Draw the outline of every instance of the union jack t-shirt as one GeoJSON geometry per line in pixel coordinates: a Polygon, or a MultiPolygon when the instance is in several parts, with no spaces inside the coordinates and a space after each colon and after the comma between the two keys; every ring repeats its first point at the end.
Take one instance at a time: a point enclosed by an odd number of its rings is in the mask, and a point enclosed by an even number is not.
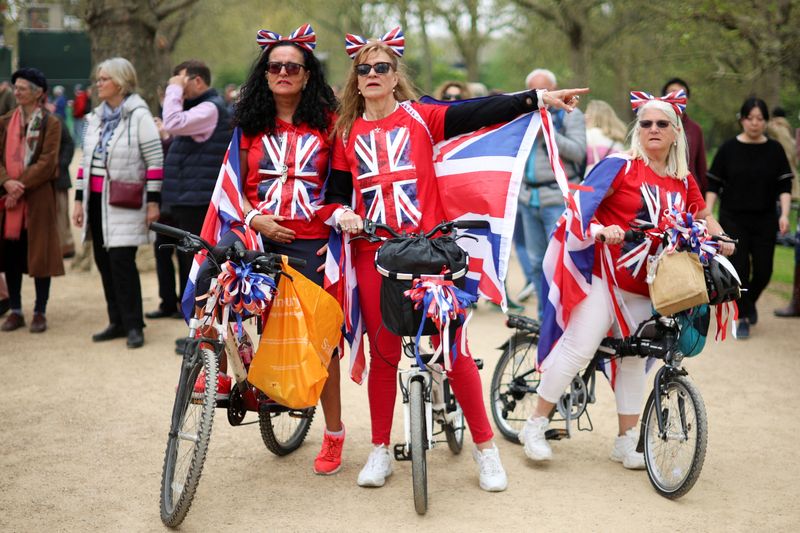
{"type": "MultiPolygon", "coordinates": [[[[696,181],[690,175],[682,180],[658,175],[640,159],[634,159],[627,165],[623,165],[610,187],[614,192],[602,201],[595,212],[595,217],[603,226],[618,225],[625,231],[633,224],[651,223],[658,227],[663,227],[664,215],[674,205],[679,211],[697,213],[706,207],[696,181]]],[[[636,269],[632,267],[617,268],[615,274],[618,286],[626,291],[648,296],[649,290],[645,280],[646,276],[646,268],[636,269]]],[[[609,245],[609,249],[614,266],[622,255],[632,250],[638,244],[624,242],[620,245],[609,245]]],[[[601,278],[601,261],[599,255],[603,247],[596,246],[593,274],[601,278]]],[[[654,253],[659,243],[653,243],[653,249],[649,253],[654,253]]]]}
{"type": "Polygon", "coordinates": [[[296,232],[296,238],[305,239],[328,238],[331,229],[316,214],[322,199],[322,187],[327,177],[330,152],[330,143],[328,134],[310,128],[303,124],[295,126],[276,118],[276,133],[242,137],[240,150],[247,153],[247,174],[244,180],[244,194],[252,206],[265,214],[281,215],[287,219],[280,224],[296,232]]]}
{"type": "Polygon", "coordinates": [[[383,119],[372,121],[358,118],[348,133],[345,146],[342,137],[338,135],[335,142],[331,166],[335,169],[351,173],[353,179],[355,212],[364,218],[390,225],[393,229],[411,231],[421,229],[429,229],[443,220],[444,214],[439,196],[433,165],[433,145],[444,139],[444,116],[448,107],[412,102],[407,105],[418,114],[415,118],[403,105],[383,119]]]}

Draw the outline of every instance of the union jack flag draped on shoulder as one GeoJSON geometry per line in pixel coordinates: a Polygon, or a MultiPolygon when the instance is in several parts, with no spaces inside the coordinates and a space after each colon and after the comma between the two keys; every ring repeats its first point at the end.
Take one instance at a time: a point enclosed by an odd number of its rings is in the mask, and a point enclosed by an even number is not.
{"type": "MultiPolygon", "coordinates": [[[[210,205],[205,217],[200,236],[214,247],[222,236],[233,228],[238,227],[244,237],[246,248],[263,250],[261,241],[257,234],[244,225],[243,196],[240,174],[239,141],[242,131],[237,127],[233,133],[231,141],[225,155],[212,195],[210,205]]],[[[195,255],[181,303],[182,311],[187,323],[194,314],[196,297],[195,290],[199,268],[207,253],[203,252],[195,255]]]]}

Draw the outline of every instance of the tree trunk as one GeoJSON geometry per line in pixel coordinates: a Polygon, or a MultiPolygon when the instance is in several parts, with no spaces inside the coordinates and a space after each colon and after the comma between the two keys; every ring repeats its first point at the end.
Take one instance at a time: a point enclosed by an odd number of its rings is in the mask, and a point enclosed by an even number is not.
{"type": "Polygon", "coordinates": [[[429,37],[427,31],[427,9],[418,1],[417,5],[421,38],[422,42],[423,56],[421,60],[422,72],[422,78],[423,88],[426,93],[430,94],[434,91],[433,82],[433,69],[432,65],[433,57],[429,37]]]}

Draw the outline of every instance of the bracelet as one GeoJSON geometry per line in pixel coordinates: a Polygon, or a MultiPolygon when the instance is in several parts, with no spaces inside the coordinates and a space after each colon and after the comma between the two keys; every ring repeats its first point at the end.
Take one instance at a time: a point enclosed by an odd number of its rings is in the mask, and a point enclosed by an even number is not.
{"type": "Polygon", "coordinates": [[[547,89],[537,89],[535,90],[537,97],[537,104],[540,109],[543,108],[547,108],[546,104],[544,104],[543,99],[543,97],[544,93],[548,92],[547,89]]]}
{"type": "Polygon", "coordinates": [[[244,222],[246,226],[250,226],[253,218],[261,214],[258,210],[254,209],[251,209],[246,215],[244,221],[244,222]]]}
{"type": "Polygon", "coordinates": [[[341,209],[343,209],[345,211],[354,211],[352,207],[351,206],[346,204],[342,204],[341,209]]]}

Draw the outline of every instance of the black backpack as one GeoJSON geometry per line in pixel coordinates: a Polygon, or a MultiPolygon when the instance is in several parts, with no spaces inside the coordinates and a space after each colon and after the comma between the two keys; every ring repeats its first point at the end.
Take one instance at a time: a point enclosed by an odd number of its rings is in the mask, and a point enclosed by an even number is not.
{"type": "MultiPolygon", "coordinates": [[[[448,272],[441,277],[453,281],[458,288],[464,288],[468,262],[468,255],[450,235],[432,239],[421,237],[387,239],[378,251],[375,260],[377,270],[384,277],[381,284],[381,309],[383,325],[397,336],[416,336],[424,315],[424,309],[414,310],[414,304],[403,292],[412,288],[413,280],[421,275],[441,275],[443,271],[448,272]]],[[[432,320],[426,319],[422,334],[427,335],[437,334],[438,330],[432,320]]],[[[452,332],[460,325],[460,318],[453,326],[452,332]]]]}

